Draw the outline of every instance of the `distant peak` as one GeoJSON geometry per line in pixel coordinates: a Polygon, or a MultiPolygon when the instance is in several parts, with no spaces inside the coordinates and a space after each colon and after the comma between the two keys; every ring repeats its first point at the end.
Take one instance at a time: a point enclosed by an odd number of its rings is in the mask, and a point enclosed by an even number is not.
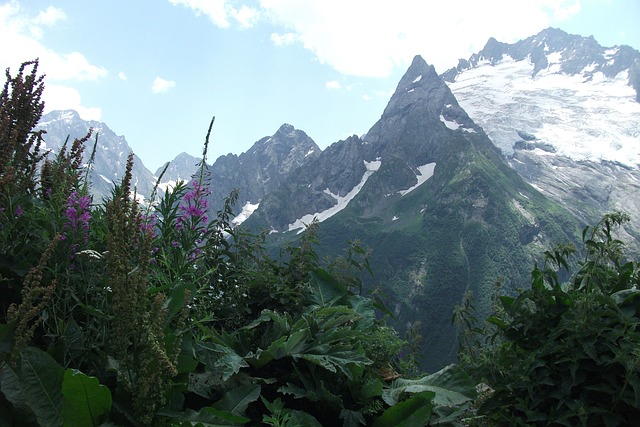
{"type": "Polygon", "coordinates": [[[278,130],[278,132],[289,133],[295,131],[295,128],[291,125],[287,123],[284,123],[278,130]]]}
{"type": "Polygon", "coordinates": [[[56,119],[61,120],[79,119],[80,117],[78,112],[72,109],[66,110],[54,110],[47,113],[43,116],[48,118],[50,120],[56,119]]]}
{"type": "Polygon", "coordinates": [[[410,74],[413,73],[419,75],[419,74],[428,73],[432,71],[435,75],[435,70],[433,66],[428,64],[422,57],[421,55],[416,55],[413,59],[411,64],[408,69],[406,74],[410,74]]]}

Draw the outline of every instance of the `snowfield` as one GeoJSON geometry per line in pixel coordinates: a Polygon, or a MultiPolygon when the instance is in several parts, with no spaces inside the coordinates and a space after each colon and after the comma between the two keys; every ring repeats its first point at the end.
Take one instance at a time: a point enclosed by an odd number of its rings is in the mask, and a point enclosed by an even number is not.
{"type": "Polygon", "coordinates": [[[601,73],[590,74],[594,64],[587,65],[580,74],[572,76],[560,73],[560,53],[549,54],[549,67],[532,77],[534,65],[528,60],[516,61],[507,56],[493,66],[487,61],[474,68],[462,72],[449,86],[461,105],[476,123],[483,127],[493,142],[507,155],[513,154],[513,144],[520,140],[517,131],[523,131],[535,136],[538,142],[549,143],[557,149],[555,155],[562,155],[578,161],[582,160],[599,161],[604,160],[618,162],[626,166],[638,168],[640,163],[640,103],[635,101],[635,91],[628,84],[628,72],[622,72],[613,78],[607,78],[601,73]]]}

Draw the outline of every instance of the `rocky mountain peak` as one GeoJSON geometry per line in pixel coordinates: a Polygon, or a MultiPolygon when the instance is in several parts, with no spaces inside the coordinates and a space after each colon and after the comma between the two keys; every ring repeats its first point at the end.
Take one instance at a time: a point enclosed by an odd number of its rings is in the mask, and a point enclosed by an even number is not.
{"type": "Polygon", "coordinates": [[[366,145],[366,159],[371,160],[380,157],[400,157],[407,160],[414,167],[433,161],[440,150],[439,145],[450,138],[446,135],[452,131],[475,133],[482,131],[459,105],[443,78],[438,75],[432,65],[428,65],[422,57],[416,56],[407,71],[401,79],[381,118],[369,131],[364,138],[366,145]],[[405,137],[408,128],[417,135],[423,135],[421,146],[413,146],[406,141],[417,139],[405,137]]]}
{"type": "Polygon", "coordinates": [[[219,157],[209,168],[211,183],[211,196],[210,201],[214,210],[221,208],[223,199],[229,195],[234,189],[239,191],[239,204],[249,203],[253,205],[260,203],[265,194],[271,191],[282,182],[289,173],[318,156],[321,151],[315,142],[304,132],[285,122],[272,136],[266,136],[255,142],[248,151],[237,156],[232,154],[219,157]]]}
{"type": "Polygon", "coordinates": [[[637,70],[640,66],[640,52],[628,46],[616,46],[609,48],[601,46],[592,36],[586,37],[569,34],[559,29],[553,28],[547,28],[536,35],[512,44],[502,43],[493,38],[489,39],[481,51],[473,55],[467,60],[461,59],[457,66],[443,73],[442,77],[448,82],[455,82],[458,75],[466,70],[478,67],[487,62],[493,65],[505,60],[523,61],[528,60],[534,65],[530,76],[535,77],[541,72],[560,73],[573,76],[579,75],[589,79],[596,78],[597,72],[608,78],[613,78],[624,72],[628,72],[628,84],[636,89],[637,97],[640,103],[640,76],[637,70]]]}
{"type": "MultiPolygon", "coordinates": [[[[118,135],[104,123],[100,122],[83,120],[75,110],[56,110],[43,115],[38,125],[38,129],[42,129],[47,132],[44,138],[45,144],[44,148],[52,152],[51,157],[59,152],[65,141],[69,137],[69,144],[75,139],[85,137],[91,127],[94,131],[92,139],[85,143],[84,160],[88,161],[97,136],[98,140],[95,157],[90,176],[91,191],[97,203],[105,196],[109,195],[114,184],[119,182],[123,176],[128,155],[132,150],[124,136],[118,135]]],[[[133,177],[132,181],[136,188],[137,194],[147,197],[151,195],[156,180],[152,173],[147,169],[138,157],[134,155],[133,177]]]]}

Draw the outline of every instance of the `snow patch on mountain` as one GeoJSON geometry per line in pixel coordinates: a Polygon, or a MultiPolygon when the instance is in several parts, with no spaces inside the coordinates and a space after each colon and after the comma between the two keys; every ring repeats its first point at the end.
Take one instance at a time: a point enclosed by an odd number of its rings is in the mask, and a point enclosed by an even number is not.
{"type": "Polygon", "coordinates": [[[315,218],[318,222],[322,222],[346,208],[350,201],[359,193],[370,176],[379,169],[381,165],[381,161],[379,159],[370,162],[364,161],[364,163],[366,170],[360,182],[348,193],[344,196],[332,193],[328,188],[323,191],[333,197],[337,202],[337,204],[326,210],[317,213],[304,215],[303,217],[298,219],[293,223],[289,224],[288,231],[298,230],[298,234],[302,233],[308,224],[312,223],[315,218]]]}
{"type": "Polygon", "coordinates": [[[441,122],[444,123],[447,128],[452,130],[456,130],[461,126],[455,121],[451,121],[447,120],[442,114],[439,117],[441,122]]]}
{"type": "Polygon", "coordinates": [[[241,212],[232,220],[232,224],[237,226],[241,224],[248,219],[259,206],[259,203],[253,204],[251,202],[247,201],[243,207],[241,212]]]}
{"type": "MultiPolygon", "coordinates": [[[[574,160],[613,161],[632,167],[640,165],[640,103],[636,102],[634,89],[628,85],[628,71],[621,72],[610,79],[600,72],[591,73],[588,64],[581,73],[572,76],[558,72],[563,54],[556,52],[548,55],[548,66],[532,77],[533,63],[529,60],[516,61],[507,55],[492,64],[484,61],[476,67],[462,71],[449,86],[461,105],[474,121],[483,127],[493,142],[507,155],[512,155],[514,143],[521,141],[517,131],[522,131],[534,136],[539,143],[552,145],[555,149],[555,155],[562,155],[574,160]]],[[[449,128],[454,125],[440,117],[449,128]]],[[[612,55],[616,53],[612,50],[606,53],[612,55]]]]}
{"type": "Polygon", "coordinates": [[[179,180],[171,180],[164,182],[158,183],[158,189],[164,192],[167,192],[171,190],[176,186],[178,182],[185,182],[185,180],[177,179],[179,180]]]}
{"type": "Polygon", "coordinates": [[[418,167],[418,173],[416,176],[417,180],[417,184],[405,190],[402,190],[398,192],[403,196],[411,192],[417,188],[433,176],[436,164],[435,162],[424,165],[418,167]]]}

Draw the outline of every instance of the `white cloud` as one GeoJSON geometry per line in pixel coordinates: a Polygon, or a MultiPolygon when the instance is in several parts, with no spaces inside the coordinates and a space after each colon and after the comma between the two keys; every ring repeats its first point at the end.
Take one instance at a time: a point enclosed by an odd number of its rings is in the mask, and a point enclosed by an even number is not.
{"type": "Polygon", "coordinates": [[[175,87],[176,84],[175,81],[166,80],[158,76],[153,81],[151,89],[152,93],[157,94],[164,93],[175,87]]]}
{"type": "Polygon", "coordinates": [[[243,5],[239,10],[233,10],[233,16],[240,25],[244,28],[249,28],[253,26],[255,22],[259,19],[260,15],[259,10],[243,5]]]}
{"type": "Polygon", "coordinates": [[[45,103],[45,112],[49,112],[55,110],[63,110],[72,109],[78,112],[81,118],[85,120],[100,120],[102,113],[101,107],[86,107],[82,105],[80,93],[75,89],[68,86],[52,84],[46,84],[42,98],[45,103]]]}
{"type": "MultiPolygon", "coordinates": [[[[426,61],[435,65],[439,73],[457,64],[457,60],[481,49],[490,36],[507,43],[530,36],[551,25],[553,21],[565,19],[579,12],[579,0],[462,0],[436,3],[419,0],[397,0],[393,2],[373,2],[369,0],[310,0],[303,2],[296,0],[261,0],[262,14],[285,29],[307,49],[313,52],[321,63],[325,63],[344,74],[375,77],[386,76],[397,66],[405,68],[416,54],[421,54],[426,61]]],[[[277,44],[280,38],[272,36],[272,41],[277,44]]]]}
{"type": "Polygon", "coordinates": [[[325,84],[326,88],[329,89],[340,89],[341,86],[339,82],[335,80],[331,81],[327,81],[325,84]]]}
{"type": "Polygon", "coordinates": [[[279,46],[285,46],[293,44],[296,40],[296,36],[292,33],[279,34],[277,33],[272,33],[270,38],[274,45],[279,46]]]}
{"type": "Polygon", "coordinates": [[[87,58],[79,52],[59,53],[48,48],[40,41],[43,37],[44,31],[43,26],[50,27],[59,21],[65,19],[65,15],[62,10],[52,7],[42,11],[33,18],[21,10],[19,4],[11,2],[0,5],[0,66],[3,70],[8,67],[15,69],[23,62],[39,58],[40,71],[46,74],[48,81],[55,80],[96,80],[107,75],[107,70],[103,67],[91,64],[87,58]]]}
{"type": "Polygon", "coordinates": [[[227,28],[231,26],[230,20],[232,19],[243,28],[249,28],[256,22],[260,15],[259,11],[246,5],[241,5],[238,7],[231,3],[236,3],[235,1],[225,0],[168,0],[174,5],[180,5],[185,6],[195,11],[197,15],[204,14],[217,26],[223,28],[227,28]]]}
{"type": "Polygon", "coordinates": [[[61,20],[66,19],[66,15],[64,11],[53,6],[49,6],[46,10],[40,12],[32,21],[34,25],[45,25],[51,27],[56,23],[61,20]]]}
{"type": "Polygon", "coordinates": [[[126,81],[127,79],[127,77],[125,73],[123,72],[119,72],[118,75],[119,79],[124,80],[122,81],[126,81]]]}

